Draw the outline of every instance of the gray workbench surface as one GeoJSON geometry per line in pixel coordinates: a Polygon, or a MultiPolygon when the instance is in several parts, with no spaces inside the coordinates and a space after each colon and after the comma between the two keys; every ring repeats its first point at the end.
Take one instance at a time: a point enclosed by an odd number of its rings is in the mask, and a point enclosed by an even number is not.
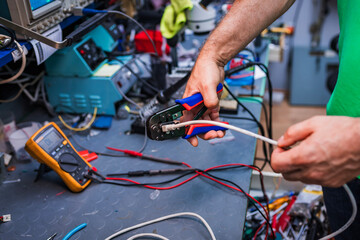
{"type": "MultiPolygon", "coordinates": [[[[225,240],[234,239],[241,239],[245,219],[247,199],[244,195],[202,177],[197,178],[175,189],[159,191],[138,187],[127,187],[112,185],[91,183],[82,193],[73,193],[69,191],[59,177],[53,172],[47,172],[39,181],[34,182],[36,175],[35,169],[40,165],[34,160],[29,163],[16,163],[16,171],[8,173],[5,180],[21,179],[21,182],[9,183],[0,185],[0,214],[11,214],[12,221],[0,225],[0,240],[25,239],[46,239],[57,232],[55,239],[61,239],[73,228],[85,222],[88,226],[75,235],[70,239],[102,239],[122,229],[153,219],[170,214],[182,212],[195,212],[202,216],[211,226],[217,239],[225,240]]],[[[211,145],[208,141],[201,141],[197,148],[191,147],[188,142],[182,139],[159,142],[149,140],[143,153],[161,157],[168,157],[174,160],[183,161],[194,167],[203,169],[213,166],[230,163],[252,164],[254,158],[256,139],[231,131],[236,140],[211,145]]],[[[129,135],[124,134],[130,127],[130,119],[113,121],[111,129],[93,137],[86,137],[76,136],[78,141],[87,148],[110,153],[104,146],[136,150],[141,149],[145,136],[137,134],[129,135]]],[[[177,218],[148,226],[123,235],[115,239],[124,239],[137,233],[155,232],[171,239],[191,239],[195,240],[204,239],[211,239],[206,229],[196,218],[177,218]]],[[[103,174],[136,170],[176,168],[176,166],[128,157],[117,158],[101,156],[91,163],[103,174]]],[[[233,169],[220,172],[214,172],[215,175],[234,181],[246,191],[249,190],[251,171],[247,169],[233,169]]],[[[256,132],[258,128],[253,121],[233,119],[223,119],[231,124],[256,132]]],[[[172,178],[175,176],[154,176],[134,179],[140,182],[157,182],[172,178]]],[[[259,118],[261,110],[261,104],[254,102],[246,102],[245,105],[259,118]]],[[[240,110],[239,116],[250,117],[247,113],[240,110]]]]}

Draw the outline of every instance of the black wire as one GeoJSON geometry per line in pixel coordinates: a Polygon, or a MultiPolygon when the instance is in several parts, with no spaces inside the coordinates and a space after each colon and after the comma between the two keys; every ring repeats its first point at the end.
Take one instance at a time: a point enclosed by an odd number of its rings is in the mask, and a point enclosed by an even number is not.
{"type": "MultiPolygon", "coordinates": [[[[255,65],[259,66],[261,70],[265,73],[268,85],[269,101],[269,107],[268,130],[268,134],[269,138],[273,139],[272,128],[272,93],[273,91],[272,84],[268,69],[266,65],[260,62],[255,62],[250,60],[252,59],[244,58],[243,59],[249,60],[249,63],[247,63],[248,67],[254,66],[255,65]]],[[[270,156],[273,150],[273,146],[270,144],[268,144],[269,152],[269,154],[270,156]]],[[[271,166],[271,159],[266,156],[265,157],[269,160],[267,161],[271,166]]],[[[232,95],[233,98],[239,102],[237,98],[232,95]]],[[[266,161],[262,167],[262,170],[266,165],[266,161]]],[[[224,85],[226,89],[230,92],[227,87],[228,86],[224,85]]],[[[264,154],[265,155],[265,151],[264,154]]]]}
{"type": "MultiPolygon", "coordinates": [[[[272,228],[270,223],[266,216],[262,213],[258,207],[254,202],[253,199],[250,198],[241,187],[232,181],[222,178],[215,176],[207,172],[202,172],[205,174],[210,176],[211,177],[221,181],[227,182],[233,185],[242,191],[249,201],[256,209],[262,216],[265,220],[269,227],[271,231],[273,236],[275,236],[275,235],[272,228]]],[[[264,191],[264,189],[262,189],[263,191],[264,197],[267,199],[267,197],[264,191]]],[[[267,200],[267,205],[268,212],[269,214],[268,202],[267,200]]],[[[260,175],[260,179],[261,177],[263,175],[260,175]]],[[[262,182],[262,179],[261,180],[262,182]]]]}
{"type": "MultiPolygon", "coordinates": [[[[100,183],[117,185],[127,187],[137,186],[152,185],[161,185],[170,183],[180,179],[188,175],[198,172],[200,172],[216,179],[222,181],[227,182],[233,185],[242,191],[249,201],[262,216],[265,220],[269,226],[272,232],[273,236],[275,236],[272,229],[270,224],[267,218],[253,201],[250,197],[245,194],[246,193],[240,186],[233,182],[229,180],[218,177],[211,174],[208,172],[214,172],[227,170],[232,169],[240,168],[244,168],[247,166],[228,166],[230,167],[225,167],[221,168],[213,169],[206,171],[199,169],[193,169],[193,170],[183,174],[179,176],[166,181],[151,183],[139,183],[141,184],[133,183],[127,183],[129,184],[124,183],[114,182],[116,180],[105,180],[100,183]]],[[[269,212],[268,203],[268,199],[266,195],[265,190],[263,187],[263,179],[261,173],[259,176],[262,187],[262,191],[265,199],[266,199],[268,212],[269,212]]],[[[256,168],[260,170],[257,166],[251,165],[249,165],[256,168]]]]}
{"type": "MultiPolygon", "coordinates": [[[[243,104],[239,101],[239,100],[232,92],[227,86],[225,83],[224,86],[225,88],[233,98],[243,109],[249,113],[255,123],[258,125],[261,135],[265,136],[265,132],[263,127],[261,123],[260,123],[249,109],[243,104]]],[[[269,162],[269,158],[265,142],[262,142],[263,150],[264,155],[267,160],[268,158],[267,162],[268,160],[269,162]]],[[[263,167],[265,167],[264,165],[263,167]]]]}
{"type": "Polygon", "coordinates": [[[72,134],[68,136],[69,138],[73,139],[76,144],[79,147],[85,150],[89,150],[88,151],[96,153],[96,154],[101,156],[116,157],[128,157],[128,155],[122,154],[124,155],[115,154],[105,153],[94,150],[86,147],[82,146],[79,142],[75,137],[75,135],[73,131],[72,132],[71,130],[72,134]]]}
{"type": "Polygon", "coordinates": [[[180,179],[188,175],[192,174],[197,170],[195,169],[192,171],[190,171],[172,179],[161,182],[149,183],[138,183],[140,184],[135,183],[131,183],[125,184],[127,183],[112,182],[116,180],[105,180],[100,183],[102,183],[118,185],[123,186],[129,186],[127,187],[136,186],[153,185],[161,185],[170,183],[180,179]]]}

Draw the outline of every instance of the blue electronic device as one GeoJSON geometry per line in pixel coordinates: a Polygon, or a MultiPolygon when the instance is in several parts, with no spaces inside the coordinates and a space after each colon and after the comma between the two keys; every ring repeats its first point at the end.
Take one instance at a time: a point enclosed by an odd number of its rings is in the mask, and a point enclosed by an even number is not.
{"type": "Polygon", "coordinates": [[[111,52],[117,47],[118,43],[118,39],[120,39],[122,35],[121,31],[119,29],[117,24],[110,18],[108,18],[108,19],[98,26],[96,28],[86,35],[86,37],[91,37],[94,41],[96,45],[106,52],[111,52]]]}
{"type": "Polygon", "coordinates": [[[30,0],[31,10],[35,10],[48,4],[52,2],[54,2],[54,0],[30,0]]]}
{"type": "MultiPolygon", "coordinates": [[[[252,85],[254,82],[254,67],[250,67],[248,68],[243,70],[237,73],[232,74],[232,75],[225,78],[226,83],[230,86],[241,86],[252,85]]],[[[254,61],[254,58],[250,55],[241,52],[238,54],[225,65],[224,69],[225,71],[245,64],[251,61],[254,61]]]]}
{"type": "Polygon", "coordinates": [[[107,115],[116,115],[116,103],[123,99],[122,93],[126,93],[135,83],[137,78],[133,73],[137,74],[141,74],[140,69],[132,56],[125,56],[120,59],[126,66],[117,61],[108,61],[103,51],[97,46],[92,38],[88,36],[75,45],[58,51],[45,62],[47,70],[47,74],[44,78],[45,85],[50,103],[57,112],[80,113],[92,113],[97,106],[98,114],[107,115]]]}

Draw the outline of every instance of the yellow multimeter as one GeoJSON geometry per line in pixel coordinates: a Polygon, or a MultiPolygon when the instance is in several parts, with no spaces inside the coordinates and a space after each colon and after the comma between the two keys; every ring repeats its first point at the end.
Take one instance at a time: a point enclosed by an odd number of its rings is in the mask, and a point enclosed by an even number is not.
{"type": "Polygon", "coordinates": [[[28,153],[39,162],[48,166],[58,174],[62,179],[70,190],[74,192],[79,192],[86,188],[90,184],[91,180],[85,177],[92,168],[92,167],[87,161],[83,159],[75,149],[66,136],[54,122],[51,122],[44,126],[35,133],[25,144],[25,148],[28,153]]]}

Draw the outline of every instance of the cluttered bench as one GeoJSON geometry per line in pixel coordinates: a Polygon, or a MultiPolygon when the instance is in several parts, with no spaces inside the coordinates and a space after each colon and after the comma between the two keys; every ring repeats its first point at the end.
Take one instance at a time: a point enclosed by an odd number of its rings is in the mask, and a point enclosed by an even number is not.
{"type": "MultiPolygon", "coordinates": [[[[69,191],[56,173],[52,171],[45,173],[35,182],[39,163],[34,160],[25,163],[15,162],[16,170],[12,172],[6,172],[0,189],[1,197],[0,204],[1,212],[11,214],[11,221],[0,225],[1,236],[5,239],[46,239],[57,232],[57,237],[63,237],[78,225],[86,223],[87,227],[75,234],[73,239],[103,239],[120,230],[150,220],[172,214],[183,212],[194,212],[203,217],[209,224],[218,239],[241,239],[247,205],[247,199],[244,194],[229,188],[201,175],[196,177],[197,173],[184,171],[172,174],[137,177],[130,177],[122,174],[132,171],[189,168],[204,170],[212,167],[224,165],[211,173],[212,175],[232,181],[248,193],[250,185],[251,169],[244,167],[237,168],[228,164],[238,163],[251,165],[253,163],[256,139],[229,130],[222,142],[201,141],[199,147],[193,148],[183,139],[171,140],[159,142],[148,139],[143,154],[184,162],[182,166],[133,157],[105,149],[109,147],[122,149],[139,150],[144,144],[144,134],[128,134],[132,120],[131,117],[123,120],[114,120],[109,130],[97,132],[95,136],[72,135],[69,131],[64,130],[76,149],[107,153],[102,155],[90,163],[103,175],[117,173],[118,180],[105,181],[109,184],[92,182],[83,192],[75,193],[69,191]],[[158,184],[178,177],[179,179],[166,184],[158,184]],[[146,188],[144,183],[153,187],[146,188]]],[[[197,219],[191,216],[171,219],[144,227],[122,235],[119,239],[139,233],[158,233],[172,239],[209,239],[210,235],[197,219]]],[[[251,121],[224,117],[224,121],[257,133],[257,125],[251,121]]],[[[261,106],[258,102],[244,102],[255,116],[260,117],[261,106]]],[[[248,117],[248,113],[240,110],[237,117],[248,117]]],[[[234,186],[227,181],[225,185],[234,186]]]]}

